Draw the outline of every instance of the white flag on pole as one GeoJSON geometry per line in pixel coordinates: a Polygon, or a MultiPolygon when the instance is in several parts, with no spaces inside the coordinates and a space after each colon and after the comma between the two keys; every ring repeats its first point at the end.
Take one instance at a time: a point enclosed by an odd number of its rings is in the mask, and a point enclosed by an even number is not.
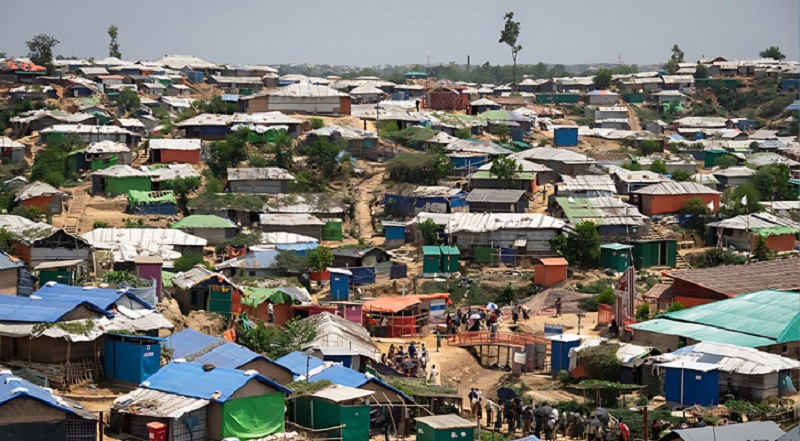
{"type": "Polygon", "coordinates": [[[741,200],[741,204],[743,205],[747,205],[747,195],[744,195],[741,200]]]}
{"type": "Polygon", "coordinates": [[[709,210],[713,211],[714,209],[714,204],[712,200],[707,206],[709,210]]]}

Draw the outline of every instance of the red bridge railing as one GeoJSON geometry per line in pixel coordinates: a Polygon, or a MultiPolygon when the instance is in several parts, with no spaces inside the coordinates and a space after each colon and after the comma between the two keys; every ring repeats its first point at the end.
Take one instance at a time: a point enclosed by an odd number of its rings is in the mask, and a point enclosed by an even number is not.
{"type": "Polygon", "coordinates": [[[528,335],[506,332],[500,332],[492,334],[488,331],[475,332],[461,333],[454,335],[447,335],[447,343],[452,346],[468,346],[491,345],[524,347],[528,344],[543,343],[550,343],[543,337],[539,337],[528,335]]]}

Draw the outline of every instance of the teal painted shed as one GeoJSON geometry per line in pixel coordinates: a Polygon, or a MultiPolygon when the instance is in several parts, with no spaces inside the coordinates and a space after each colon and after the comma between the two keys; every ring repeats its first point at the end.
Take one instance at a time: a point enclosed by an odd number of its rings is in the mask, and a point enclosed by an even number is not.
{"type": "Polygon", "coordinates": [[[631,250],[634,246],[615,243],[605,244],[600,246],[601,251],[600,258],[600,267],[604,269],[606,268],[614,270],[618,272],[624,272],[632,263],[631,250]]]}
{"type": "Polygon", "coordinates": [[[417,441],[470,441],[474,440],[475,430],[476,423],[454,414],[448,414],[444,415],[437,415],[415,418],[417,425],[417,430],[416,437],[417,441]]]}
{"type": "Polygon", "coordinates": [[[449,273],[453,273],[458,272],[460,251],[456,246],[440,246],[441,256],[441,272],[449,273]]]}
{"type": "Polygon", "coordinates": [[[441,250],[439,246],[423,246],[423,273],[436,273],[440,272],[442,256],[441,250]]]}

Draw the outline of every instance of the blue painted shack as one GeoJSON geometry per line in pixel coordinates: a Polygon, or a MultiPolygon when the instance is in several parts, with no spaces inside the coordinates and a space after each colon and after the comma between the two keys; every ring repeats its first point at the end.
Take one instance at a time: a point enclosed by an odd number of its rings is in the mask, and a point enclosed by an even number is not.
{"type": "Polygon", "coordinates": [[[106,379],[110,379],[123,382],[139,384],[157,372],[160,368],[161,344],[164,338],[117,334],[106,334],[104,360],[104,372],[106,379]]]}
{"type": "Polygon", "coordinates": [[[404,245],[406,241],[406,237],[405,222],[382,221],[382,225],[385,239],[384,244],[384,249],[392,249],[400,247],[404,245]]]}
{"type": "Polygon", "coordinates": [[[578,145],[578,127],[559,127],[554,129],[554,146],[559,147],[569,147],[578,145]]]}
{"type": "Polygon", "coordinates": [[[399,185],[385,193],[384,200],[385,207],[388,212],[404,217],[422,212],[448,213],[462,211],[467,211],[466,193],[462,189],[443,186],[427,186],[399,185]]]}
{"type": "Polygon", "coordinates": [[[694,405],[707,406],[718,405],[720,393],[719,386],[719,368],[716,364],[692,361],[677,360],[660,365],[666,370],[665,391],[665,398],[668,403],[689,407],[694,405]]]}
{"type": "Polygon", "coordinates": [[[551,341],[551,375],[555,378],[561,370],[569,371],[569,355],[570,349],[580,346],[582,337],[580,335],[572,334],[558,334],[546,338],[551,341]]]}
{"type": "Polygon", "coordinates": [[[454,167],[454,174],[458,176],[465,176],[481,167],[489,162],[489,155],[480,153],[461,152],[459,153],[451,153],[447,155],[454,167]]]}
{"type": "Polygon", "coordinates": [[[330,274],[330,287],[332,300],[340,301],[341,300],[349,300],[350,282],[353,274],[350,270],[335,268],[329,268],[328,270],[330,274]]]}

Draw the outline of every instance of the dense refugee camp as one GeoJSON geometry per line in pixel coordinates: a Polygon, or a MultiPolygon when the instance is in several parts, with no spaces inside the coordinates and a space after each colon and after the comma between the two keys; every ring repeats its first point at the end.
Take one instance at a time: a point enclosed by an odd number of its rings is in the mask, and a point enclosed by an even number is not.
{"type": "Polygon", "coordinates": [[[486,2],[444,0],[385,5],[360,0],[214,3],[202,0],[133,5],[116,0],[42,1],[0,4],[0,441],[800,441],[800,3],[789,0],[486,2]]]}

